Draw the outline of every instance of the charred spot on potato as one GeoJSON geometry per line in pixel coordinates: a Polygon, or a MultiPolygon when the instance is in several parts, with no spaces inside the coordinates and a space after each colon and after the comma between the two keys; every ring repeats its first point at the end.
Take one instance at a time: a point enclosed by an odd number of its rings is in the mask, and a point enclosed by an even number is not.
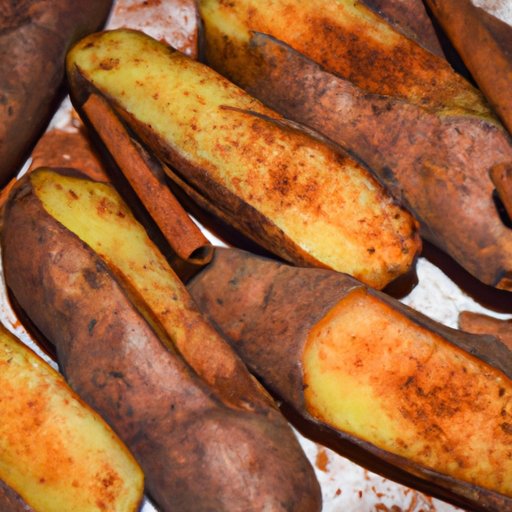
{"type": "MultiPolygon", "coordinates": [[[[101,275],[98,275],[98,273],[93,271],[90,269],[85,269],[82,273],[85,280],[87,282],[91,289],[97,289],[101,287],[102,285],[102,279],[101,275]]],[[[92,324],[92,329],[94,326],[94,324],[92,324]]],[[[94,323],[96,323],[95,319],[94,321],[93,319],[94,323]]]]}
{"type": "Polygon", "coordinates": [[[96,319],[92,319],[89,323],[88,326],[88,330],[89,334],[92,334],[95,326],[96,326],[97,321],[96,319]]]}
{"type": "Polygon", "coordinates": [[[99,67],[104,70],[111,70],[117,68],[119,65],[119,59],[111,58],[107,58],[109,59],[104,59],[99,63],[99,67]]]}

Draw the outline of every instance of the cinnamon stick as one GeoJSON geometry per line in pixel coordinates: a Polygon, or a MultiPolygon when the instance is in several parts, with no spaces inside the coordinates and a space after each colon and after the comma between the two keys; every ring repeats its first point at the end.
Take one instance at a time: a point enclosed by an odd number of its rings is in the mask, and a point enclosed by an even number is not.
{"type": "Polygon", "coordinates": [[[185,211],[174,196],[162,177],[156,175],[154,170],[150,165],[143,149],[131,137],[106,100],[97,94],[91,94],[82,107],[84,112],[119,168],[175,253],[183,260],[196,265],[205,265],[211,260],[213,253],[213,248],[200,230],[185,211]]]}
{"type": "Polygon", "coordinates": [[[425,0],[430,8],[480,88],[508,129],[512,134],[512,103],[510,99],[510,92],[512,88],[512,27],[482,9],[477,7],[469,0],[425,0]]]}

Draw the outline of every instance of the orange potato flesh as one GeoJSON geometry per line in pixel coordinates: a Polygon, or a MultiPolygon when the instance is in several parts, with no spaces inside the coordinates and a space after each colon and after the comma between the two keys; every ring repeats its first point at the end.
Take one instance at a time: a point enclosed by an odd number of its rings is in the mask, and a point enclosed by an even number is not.
{"type": "Polygon", "coordinates": [[[306,407],[314,417],[340,430],[357,436],[383,449],[455,478],[511,496],[512,492],[512,460],[510,456],[512,445],[512,383],[500,372],[447,343],[441,336],[420,326],[361,288],[348,294],[310,331],[303,354],[306,407]]]}
{"type": "Polygon", "coordinates": [[[83,403],[64,381],[63,377],[2,328],[0,332],[0,478],[19,494],[28,505],[38,512],[135,512],[142,498],[143,488],[143,474],[130,453],[103,420],[83,403]]]}

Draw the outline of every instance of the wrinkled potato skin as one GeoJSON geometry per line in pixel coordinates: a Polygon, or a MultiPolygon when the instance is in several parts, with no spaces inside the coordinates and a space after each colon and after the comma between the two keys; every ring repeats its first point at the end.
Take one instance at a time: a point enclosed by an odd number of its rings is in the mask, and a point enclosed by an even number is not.
{"type": "Polygon", "coordinates": [[[57,94],[64,77],[65,55],[71,44],[88,33],[100,28],[109,13],[112,1],[108,0],[9,0],[0,6],[0,185],[4,185],[8,179],[14,175],[28,155],[28,151],[47,123],[54,107],[57,94]]]}
{"type": "Polygon", "coordinates": [[[248,45],[239,45],[233,38],[223,39],[215,28],[206,26],[205,34],[208,61],[214,68],[284,115],[315,129],[356,154],[368,165],[393,196],[404,204],[420,221],[422,236],[446,252],[470,273],[486,284],[512,290],[512,233],[501,220],[493,199],[494,186],[487,173],[494,165],[512,160],[512,143],[504,129],[492,118],[466,114],[461,110],[446,115],[393,97],[372,94],[331,73],[283,43],[263,34],[254,33],[248,45]]]}
{"type": "Polygon", "coordinates": [[[55,343],[63,371],[73,388],[107,420],[136,457],[145,473],[147,489],[162,510],[198,511],[202,510],[259,511],[268,506],[273,510],[316,511],[322,508],[319,487],[287,424],[276,410],[257,405],[249,412],[226,407],[181,358],[166,348],[105,265],[83,242],[48,215],[33,192],[29,180],[18,188],[8,205],[2,241],[6,280],[8,286],[20,305],[44,335],[55,343]]]}
{"type": "MultiPolygon", "coordinates": [[[[351,277],[319,269],[300,269],[231,249],[217,249],[213,262],[189,283],[189,290],[201,309],[226,337],[250,368],[263,379],[268,388],[291,404],[305,417],[315,421],[307,411],[305,403],[303,369],[300,357],[312,327],[320,321],[330,309],[351,291],[366,288],[367,292],[390,304],[398,312],[419,325],[436,333],[461,348],[492,364],[510,377],[512,373],[512,351],[493,336],[475,336],[445,327],[393,299],[366,287],[351,277]]],[[[448,492],[452,501],[493,510],[504,510],[512,505],[510,498],[433,471],[346,434],[340,433],[342,437],[351,440],[372,454],[430,482],[433,486],[430,492],[448,492]]]]}

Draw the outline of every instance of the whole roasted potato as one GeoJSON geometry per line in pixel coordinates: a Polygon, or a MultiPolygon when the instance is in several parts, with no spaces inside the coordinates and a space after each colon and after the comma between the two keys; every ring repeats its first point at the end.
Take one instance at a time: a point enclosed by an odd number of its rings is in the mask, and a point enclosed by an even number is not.
{"type": "Polygon", "coordinates": [[[512,459],[509,454],[512,443],[512,351],[496,338],[463,333],[443,326],[390,298],[365,286],[348,276],[328,270],[297,268],[232,249],[217,249],[213,262],[191,281],[189,289],[201,308],[265,385],[305,417],[329,429],[378,458],[401,468],[428,483],[428,492],[450,499],[460,505],[499,512],[512,508],[512,459]]]}
{"type": "Polygon", "coordinates": [[[45,512],[137,512],[143,493],[143,473],[131,454],[103,420],[83,402],[66,384],[63,377],[2,327],[0,327],[0,511],[5,512],[30,511],[45,512]]]}
{"type": "Polygon", "coordinates": [[[2,244],[6,283],[20,306],[45,337],[55,344],[63,371],[73,388],[108,421],[132,451],[144,470],[147,489],[162,511],[318,511],[321,507],[320,490],[313,471],[290,428],[269,397],[218,333],[205,322],[186,290],[110,184],[96,182],[42,168],[27,175],[13,191],[6,206],[2,244]]]}
{"type": "Polygon", "coordinates": [[[46,125],[56,105],[57,94],[64,77],[66,52],[74,41],[101,27],[109,12],[112,0],[8,0],[0,3],[0,186],[6,183],[19,169],[24,160],[28,157],[29,150],[46,125]]]}

